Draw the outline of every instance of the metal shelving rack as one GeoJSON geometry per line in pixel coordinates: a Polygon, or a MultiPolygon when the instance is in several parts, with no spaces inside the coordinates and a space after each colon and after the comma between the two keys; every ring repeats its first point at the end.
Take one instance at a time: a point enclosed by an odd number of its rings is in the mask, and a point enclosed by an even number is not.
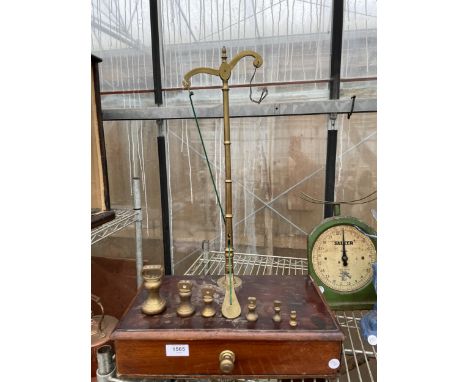
{"type": "Polygon", "coordinates": [[[115,209],[115,218],[111,221],[91,230],[91,245],[92,245],[112,235],[130,225],[135,223],[135,251],[137,280],[137,288],[142,284],[141,271],[143,265],[142,248],[142,216],[141,205],[140,182],[140,178],[133,178],[132,182],[133,188],[133,197],[134,209],[115,209]]]}
{"type": "MultiPolygon", "coordinates": [[[[359,323],[366,311],[335,311],[336,317],[346,337],[342,347],[343,357],[340,377],[334,380],[328,382],[372,382],[377,381],[377,347],[371,345],[361,335],[359,328],[359,323]]],[[[236,253],[234,260],[234,273],[238,275],[308,275],[307,259],[290,257],[240,253],[236,253]]],[[[224,252],[214,251],[203,251],[184,274],[189,275],[220,275],[224,273],[224,252]]],[[[315,380],[319,382],[324,380],[315,380]]]]}
{"type": "Polygon", "coordinates": [[[115,218],[111,221],[91,230],[91,243],[92,245],[108,237],[130,225],[136,222],[138,218],[138,212],[134,210],[128,209],[117,209],[119,210],[114,210],[115,214],[115,218]]]}

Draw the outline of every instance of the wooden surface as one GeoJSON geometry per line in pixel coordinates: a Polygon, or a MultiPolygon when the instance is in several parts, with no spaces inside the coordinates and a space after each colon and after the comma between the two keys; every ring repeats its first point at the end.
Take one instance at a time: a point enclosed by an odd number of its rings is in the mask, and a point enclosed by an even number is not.
{"type": "Polygon", "coordinates": [[[325,304],[319,291],[307,276],[242,276],[243,283],[236,291],[243,312],[241,316],[233,320],[227,320],[221,316],[220,309],[225,293],[216,283],[218,276],[207,276],[203,278],[191,276],[169,276],[164,278],[160,293],[167,301],[167,307],[164,313],[156,316],[147,316],[141,313],[141,307],[147,295],[145,288],[140,290],[117,326],[111,338],[115,341],[117,368],[118,375],[140,377],[144,376],[185,377],[202,378],[222,375],[219,369],[219,352],[228,349],[236,354],[235,368],[229,377],[294,377],[335,376],[337,371],[327,365],[332,358],[340,359],[341,343],[344,337],[333,315],[325,304]],[[192,300],[197,309],[194,316],[187,318],[179,318],[176,313],[178,301],[177,282],[182,279],[188,279],[193,281],[192,300]],[[212,318],[203,318],[200,314],[202,307],[201,288],[205,283],[215,287],[215,305],[218,313],[212,318]],[[189,344],[189,357],[166,357],[165,344],[189,344]],[[257,298],[257,311],[259,318],[256,323],[249,323],[245,318],[247,299],[250,295],[257,298]],[[274,299],[282,300],[282,322],[277,324],[272,321],[274,299]],[[298,325],[295,329],[289,326],[289,312],[296,309],[298,325]]]}
{"type": "MultiPolygon", "coordinates": [[[[121,259],[113,259],[93,256],[91,259],[91,292],[99,297],[105,309],[105,313],[120,319],[134,297],[137,290],[136,285],[136,267],[135,260],[121,259]]],[[[92,308],[97,309],[93,304],[92,308]]]]}
{"type": "Polygon", "coordinates": [[[110,210],[110,201],[108,180],[106,152],[105,143],[101,104],[98,64],[99,60],[92,56],[91,59],[91,208],[96,208],[103,211],[110,210]]]}
{"type": "Polygon", "coordinates": [[[91,146],[91,208],[98,208],[101,210],[106,210],[104,191],[104,176],[102,166],[102,161],[99,142],[100,141],[99,132],[99,127],[96,103],[96,96],[93,72],[91,72],[91,146]]]}

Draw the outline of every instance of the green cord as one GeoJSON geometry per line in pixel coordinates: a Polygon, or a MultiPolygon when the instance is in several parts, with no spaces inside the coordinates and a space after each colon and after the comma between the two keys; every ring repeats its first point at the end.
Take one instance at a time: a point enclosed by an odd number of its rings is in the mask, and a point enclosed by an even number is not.
{"type": "MultiPolygon", "coordinates": [[[[189,91],[189,97],[197,128],[202,145],[206,161],[207,161],[209,171],[216,197],[223,219],[225,225],[226,221],[223,209],[220,200],[218,191],[215,184],[214,178],[208,158],[204,142],[199,125],[198,119],[196,113],[193,102],[192,97],[195,94],[191,91],[189,91]]],[[[228,251],[229,273],[229,278],[230,300],[230,305],[232,305],[232,290],[233,278],[231,258],[231,251],[230,240],[228,240],[228,251]]]]}
{"type": "Polygon", "coordinates": [[[228,252],[229,270],[229,278],[230,296],[230,305],[232,305],[232,270],[231,257],[231,253],[230,240],[228,240],[228,252]]]}
{"type": "Polygon", "coordinates": [[[208,158],[204,142],[199,125],[198,119],[195,110],[194,105],[192,100],[192,96],[195,94],[191,91],[189,91],[189,97],[197,128],[199,134],[203,149],[206,161],[207,161],[209,171],[216,196],[217,200],[223,219],[224,223],[226,223],[226,221],[223,209],[220,200],[219,196],[218,191],[215,184],[214,178],[208,158]]]}

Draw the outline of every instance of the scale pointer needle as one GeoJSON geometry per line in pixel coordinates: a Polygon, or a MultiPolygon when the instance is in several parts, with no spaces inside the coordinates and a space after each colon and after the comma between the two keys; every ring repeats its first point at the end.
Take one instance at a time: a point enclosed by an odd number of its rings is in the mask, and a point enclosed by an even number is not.
{"type": "Polygon", "coordinates": [[[348,258],[346,252],[345,242],[344,229],[342,229],[342,256],[343,266],[347,266],[348,264],[348,258]]]}

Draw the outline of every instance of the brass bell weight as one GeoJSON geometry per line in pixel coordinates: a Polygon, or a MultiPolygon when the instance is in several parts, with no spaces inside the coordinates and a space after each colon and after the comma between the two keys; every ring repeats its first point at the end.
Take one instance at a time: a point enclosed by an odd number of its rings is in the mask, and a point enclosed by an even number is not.
{"type": "Polygon", "coordinates": [[[202,294],[203,298],[204,306],[203,310],[201,311],[201,315],[206,318],[208,318],[212,317],[216,314],[216,310],[213,306],[214,296],[214,291],[213,287],[208,285],[202,288],[202,294]]]}
{"type": "Polygon", "coordinates": [[[248,309],[248,313],[246,314],[246,318],[248,322],[256,322],[258,319],[258,315],[255,310],[256,310],[256,298],[254,297],[248,297],[248,306],[247,304],[248,309]]]}
{"type": "Polygon", "coordinates": [[[148,296],[143,304],[141,309],[144,314],[149,315],[155,315],[163,312],[166,306],[166,300],[160,296],[159,291],[161,286],[164,273],[164,267],[160,265],[144,265],[142,271],[142,275],[144,282],[144,287],[148,292],[148,296]]]}
{"type": "Polygon", "coordinates": [[[281,313],[281,301],[277,300],[274,300],[273,305],[274,303],[274,317],[273,315],[272,320],[276,323],[280,323],[282,319],[281,316],[280,311],[281,313]]]}
{"type": "Polygon", "coordinates": [[[192,288],[192,282],[188,280],[182,280],[178,282],[178,288],[180,303],[176,310],[177,314],[181,317],[189,317],[195,313],[195,307],[191,304],[192,288]]]}

